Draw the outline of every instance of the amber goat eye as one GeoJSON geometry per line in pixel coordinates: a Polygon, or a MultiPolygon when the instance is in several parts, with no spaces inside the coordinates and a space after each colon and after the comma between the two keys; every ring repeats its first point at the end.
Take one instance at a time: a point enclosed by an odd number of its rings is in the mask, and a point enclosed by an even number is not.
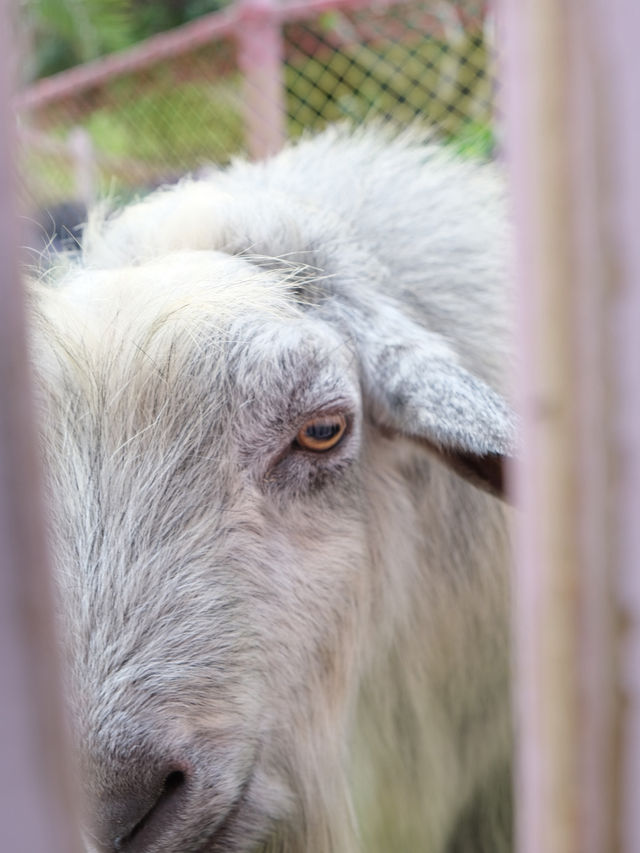
{"type": "Polygon", "coordinates": [[[314,418],[308,421],[297,434],[296,441],[297,445],[305,449],[320,452],[330,450],[339,443],[346,431],[347,421],[343,414],[333,414],[314,418]]]}

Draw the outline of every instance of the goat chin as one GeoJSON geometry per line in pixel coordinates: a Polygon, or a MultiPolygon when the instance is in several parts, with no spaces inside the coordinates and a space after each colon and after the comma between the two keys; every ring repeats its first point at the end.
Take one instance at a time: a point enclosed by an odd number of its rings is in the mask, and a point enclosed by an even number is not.
{"type": "Polygon", "coordinates": [[[201,180],[186,180],[112,214],[91,217],[80,255],[60,257],[30,289],[34,362],[67,684],[90,850],[132,853],[390,853],[503,853],[511,849],[508,585],[508,508],[500,499],[502,462],[516,450],[515,426],[504,377],[510,362],[507,279],[509,236],[501,178],[493,166],[459,162],[417,134],[330,130],[262,164],[239,163],[201,180]]]}

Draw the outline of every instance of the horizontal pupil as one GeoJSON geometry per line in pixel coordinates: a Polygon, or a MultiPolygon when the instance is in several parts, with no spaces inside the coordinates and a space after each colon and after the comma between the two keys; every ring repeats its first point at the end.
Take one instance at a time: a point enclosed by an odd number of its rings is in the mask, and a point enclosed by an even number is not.
{"type": "Polygon", "coordinates": [[[331,438],[339,432],[341,428],[340,424],[319,423],[317,424],[311,424],[306,428],[305,433],[310,438],[318,440],[326,440],[331,438]]]}

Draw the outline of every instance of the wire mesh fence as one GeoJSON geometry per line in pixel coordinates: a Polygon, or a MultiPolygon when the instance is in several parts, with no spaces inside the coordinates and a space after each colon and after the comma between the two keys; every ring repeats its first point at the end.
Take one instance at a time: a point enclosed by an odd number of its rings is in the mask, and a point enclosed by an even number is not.
{"type": "Polygon", "coordinates": [[[447,3],[402,3],[380,12],[370,8],[354,12],[328,13],[311,21],[285,27],[288,129],[293,136],[309,127],[319,127],[327,121],[346,119],[361,122],[374,116],[391,119],[401,124],[420,119],[430,123],[446,136],[460,135],[471,123],[488,124],[491,118],[492,86],[486,41],[487,33],[486,22],[479,6],[472,17],[464,16],[460,7],[447,3]]]}
{"type": "MultiPolygon", "coordinates": [[[[223,164],[236,154],[249,153],[255,156],[271,153],[283,140],[337,121],[387,120],[402,125],[419,120],[433,128],[444,140],[484,157],[492,152],[493,77],[490,26],[485,3],[472,0],[385,0],[371,3],[360,0],[282,0],[243,0],[169,34],[156,36],[126,53],[106,58],[37,83],[18,97],[17,107],[21,145],[22,208],[37,219],[43,210],[73,210],[104,194],[125,198],[211,164],[223,164]]],[[[47,215],[41,223],[47,229],[47,215]]]]}

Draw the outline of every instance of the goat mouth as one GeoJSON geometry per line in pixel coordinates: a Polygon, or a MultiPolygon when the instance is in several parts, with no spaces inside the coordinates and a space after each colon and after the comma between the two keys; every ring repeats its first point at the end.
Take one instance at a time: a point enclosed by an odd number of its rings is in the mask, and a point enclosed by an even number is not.
{"type": "Polygon", "coordinates": [[[233,835],[243,811],[248,801],[251,784],[253,780],[253,773],[251,773],[242,785],[237,795],[224,816],[214,829],[212,834],[203,847],[199,848],[197,853],[227,853],[232,849],[236,849],[232,845],[233,835]]]}

